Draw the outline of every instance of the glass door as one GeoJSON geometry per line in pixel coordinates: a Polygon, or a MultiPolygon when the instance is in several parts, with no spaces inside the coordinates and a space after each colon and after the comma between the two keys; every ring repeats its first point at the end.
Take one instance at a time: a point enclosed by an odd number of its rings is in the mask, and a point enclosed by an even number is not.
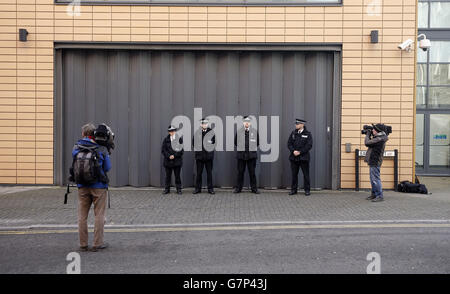
{"type": "Polygon", "coordinates": [[[428,148],[429,158],[429,171],[440,174],[450,174],[450,140],[450,114],[430,114],[429,117],[430,126],[429,130],[429,144],[428,148]]]}

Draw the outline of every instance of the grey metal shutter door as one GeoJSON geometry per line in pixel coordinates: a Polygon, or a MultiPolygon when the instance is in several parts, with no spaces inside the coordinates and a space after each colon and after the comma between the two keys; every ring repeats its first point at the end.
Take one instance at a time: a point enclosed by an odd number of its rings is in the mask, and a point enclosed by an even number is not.
{"type": "MultiPolygon", "coordinates": [[[[110,125],[116,133],[116,149],[112,155],[113,168],[109,174],[112,186],[162,186],[164,176],[160,151],[162,139],[167,135],[166,129],[174,115],[184,114],[193,120],[193,107],[202,107],[204,116],[217,114],[225,121],[225,116],[248,115],[280,116],[280,155],[277,162],[257,164],[258,185],[262,187],[289,187],[291,179],[287,145],[287,139],[294,126],[294,118],[299,117],[308,120],[308,129],[313,133],[314,145],[312,152],[311,170],[312,188],[331,188],[331,139],[326,127],[332,126],[333,53],[312,52],[196,51],[88,50],[64,49],[63,54],[62,77],[63,115],[63,154],[63,179],[67,179],[68,169],[72,161],[69,151],[80,136],[80,127],[87,122],[99,123],[104,122],[110,125]]],[[[233,187],[236,181],[236,162],[234,152],[216,152],[214,167],[214,182],[216,186],[233,187]]],[[[193,152],[185,152],[182,173],[183,187],[192,186],[194,181],[194,161],[193,152]]]]}

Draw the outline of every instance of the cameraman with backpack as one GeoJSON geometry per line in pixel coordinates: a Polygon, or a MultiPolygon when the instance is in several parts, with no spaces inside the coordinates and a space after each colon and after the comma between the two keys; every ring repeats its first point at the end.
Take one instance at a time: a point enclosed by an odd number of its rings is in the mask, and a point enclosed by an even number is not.
{"type": "Polygon", "coordinates": [[[108,244],[103,241],[106,207],[108,183],[109,181],[106,173],[111,169],[111,163],[108,151],[105,147],[100,145],[95,141],[94,136],[96,129],[93,124],[89,123],[82,126],[82,137],[75,145],[72,152],[73,164],[70,173],[70,180],[77,183],[79,199],[78,204],[78,221],[80,245],[80,251],[88,251],[88,226],[87,221],[90,208],[93,202],[94,208],[95,221],[93,245],[91,251],[108,248],[108,244]]]}

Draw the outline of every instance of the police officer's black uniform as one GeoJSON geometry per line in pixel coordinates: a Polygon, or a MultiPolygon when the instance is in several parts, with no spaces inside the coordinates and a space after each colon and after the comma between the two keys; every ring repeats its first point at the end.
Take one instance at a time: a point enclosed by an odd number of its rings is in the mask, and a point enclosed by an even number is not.
{"type": "MultiPolygon", "coordinates": [[[[248,128],[243,127],[236,132],[234,142],[237,149],[236,157],[237,157],[238,168],[237,185],[233,193],[240,193],[243,187],[245,167],[247,166],[249,174],[250,180],[251,191],[256,194],[260,194],[257,188],[256,174],[255,173],[257,157],[257,147],[259,147],[259,135],[256,129],[250,127],[248,128]]],[[[243,121],[250,121],[247,117],[243,121]]]]}
{"type": "MultiPolygon", "coordinates": [[[[305,125],[302,131],[295,129],[290,135],[288,141],[288,147],[290,151],[289,159],[291,164],[292,182],[290,195],[296,194],[298,187],[298,172],[301,167],[304,178],[304,185],[305,195],[310,195],[310,183],[309,166],[310,156],[309,151],[311,150],[313,143],[313,139],[311,133],[306,129],[305,125]],[[299,151],[300,155],[296,156],[294,155],[294,151],[299,151]]],[[[307,121],[297,119],[295,124],[305,124],[307,121]]]]}
{"type": "MultiPolygon", "coordinates": [[[[201,128],[194,134],[193,142],[195,155],[196,165],[196,178],[194,194],[201,193],[202,183],[202,176],[203,168],[206,167],[207,177],[207,181],[208,193],[214,194],[212,178],[212,172],[214,155],[215,137],[214,133],[210,127],[205,129],[201,128]]],[[[202,119],[202,123],[208,123],[207,120],[202,119]]]]}
{"type": "MultiPolygon", "coordinates": [[[[170,192],[171,177],[172,170],[175,176],[175,182],[178,195],[181,194],[181,179],[180,175],[183,159],[182,159],[184,151],[182,145],[184,140],[175,133],[173,145],[169,133],[164,139],[162,145],[161,152],[164,158],[165,178],[165,189],[163,193],[166,194],[170,192]],[[172,154],[174,157],[173,159],[169,159],[172,154]]],[[[173,131],[177,129],[173,126],[169,126],[168,131],[173,131]]]]}

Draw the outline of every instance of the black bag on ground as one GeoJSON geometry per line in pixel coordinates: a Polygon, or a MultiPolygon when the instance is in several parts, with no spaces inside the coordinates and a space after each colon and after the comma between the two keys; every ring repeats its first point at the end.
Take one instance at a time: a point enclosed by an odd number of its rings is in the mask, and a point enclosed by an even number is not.
{"type": "Polygon", "coordinates": [[[412,193],[428,194],[428,191],[425,185],[413,183],[409,181],[403,181],[398,185],[397,189],[399,192],[412,193]]]}

